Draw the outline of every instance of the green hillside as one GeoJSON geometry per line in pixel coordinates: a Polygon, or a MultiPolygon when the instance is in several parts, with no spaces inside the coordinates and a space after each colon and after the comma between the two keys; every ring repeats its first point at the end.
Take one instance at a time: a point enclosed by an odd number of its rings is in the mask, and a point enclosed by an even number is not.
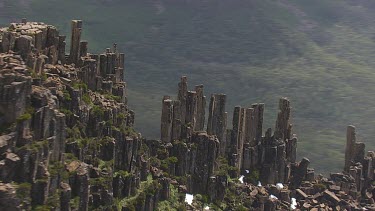
{"type": "Polygon", "coordinates": [[[83,36],[90,44],[90,51],[101,51],[107,43],[116,42],[126,53],[126,77],[129,87],[129,103],[136,110],[137,127],[145,137],[158,138],[162,95],[175,95],[178,81],[181,75],[188,75],[190,85],[205,84],[206,94],[217,92],[227,93],[229,102],[227,109],[230,113],[235,105],[249,105],[256,102],[266,102],[266,127],[273,127],[277,115],[276,108],[279,96],[288,96],[293,104],[293,120],[296,132],[300,139],[299,154],[311,158],[313,166],[321,172],[338,171],[342,169],[346,125],[351,124],[357,125],[359,136],[366,143],[368,149],[374,149],[375,125],[375,62],[373,58],[375,50],[375,3],[371,0],[316,0],[312,1],[290,0],[139,0],[64,0],[56,7],[57,0],[0,0],[0,26],[27,16],[29,20],[43,21],[58,26],[64,34],[70,34],[70,19],[83,19],[85,28],[83,36]]]}

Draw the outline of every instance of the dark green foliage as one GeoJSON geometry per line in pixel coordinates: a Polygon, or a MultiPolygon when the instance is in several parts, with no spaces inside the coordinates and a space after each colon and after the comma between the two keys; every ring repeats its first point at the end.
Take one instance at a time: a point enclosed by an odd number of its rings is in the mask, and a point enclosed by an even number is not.
{"type": "Polygon", "coordinates": [[[17,118],[17,122],[19,123],[23,122],[32,118],[32,115],[28,113],[24,113],[26,114],[23,114],[17,118]]]}
{"type": "Polygon", "coordinates": [[[82,89],[85,93],[88,89],[87,84],[86,84],[82,82],[74,82],[72,86],[74,89],[82,89]]]}
{"type": "Polygon", "coordinates": [[[27,107],[25,112],[16,119],[17,123],[20,123],[27,120],[31,119],[33,114],[35,113],[35,109],[32,107],[27,107]]]}
{"type": "Polygon", "coordinates": [[[49,211],[52,209],[47,205],[38,205],[40,206],[36,206],[33,210],[34,211],[49,211]]]}
{"type": "Polygon", "coordinates": [[[134,137],[132,136],[136,137],[138,135],[134,128],[126,126],[125,126],[123,130],[122,131],[126,136],[130,136],[134,137]]]}
{"type": "Polygon", "coordinates": [[[111,94],[104,94],[104,97],[108,99],[113,100],[117,102],[120,102],[121,101],[121,97],[120,96],[116,96],[111,94]]]}
{"type": "Polygon", "coordinates": [[[91,98],[90,97],[88,93],[84,93],[82,97],[82,99],[85,103],[89,105],[92,104],[91,98]]]}
{"type": "Polygon", "coordinates": [[[61,111],[60,112],[64,113],[67,117],[70,117],[74,115],[72,111],[64,108],[63,108],[59,110],[61,111]]]}
{"type": "Polygon", "coordinates": [[[97,105],[94,105],[92,108],[92,113],[93,111],[94,115],[98,116],[102,118],[104,115],[104,109],[97,105]]]}
{"type": "Polygon", "coordinates": [[[63,92],[63,98],[67,101],[71,101],[72,99],[70,94],[68,90],[64,89],[63,92]]]}
{"type": "Polygon", "coordinates": [[[217,162],[217,166],[218,166],[216,171],[215,174],[223,176],[228,175],[230,171],[238,171],[238,168],[236,167],[230,166],[228,163],[227,159],[226,159],[223,157],[219,157],[216,162],[217,162]]]}
{"type": "Polygon", "coordinates": [[[127,178],[131,176],[131,174],[130,173],[126,171],[121,170],[119,171],[118,171],[114,173],[114,177],[121,176],[123,178],[127,178]]]}
{"type": "Polygon", "coordinates": [[[255,184],[255,186],[258,182],[260,178],[258,177],[260,177],[260,173],[258,169],[254,168],[252,169],[250,169],[248,174],[246,174],[244,180],[249,183],[255,184]]]}
{"type": "Polygon", "coordinates": [[[55,193],[54,193],[47,198],[47,204],[46,202],[47,206],[51,209],[49,210],[53,209],[57,209],[60,208],[60,191],[58,190],[56,190],[55,193]]]}
{"type": "Polygon", "coordinates": [[[327,185],[322,183],[317,183],[313,185],[313,188],[318,191],[321,192],[325,190],[326,188],[327,190],[327,185]]]}
{"type": "Polygon", "coordinates": [[[79,198],[78,196],[76,197],[72,199],[71,199],[69,203],[72,209],[75,209],[73,208],[78,209],[79,207],[80,196],[79,198]]]}
{"type": "Polygon", "coordinates": [[[122,113],[121,113],[117,115],[117,117],[120,121],[124,121],[126,119],[127,115],[128,114],[122,113]]]}
{"type": "Polygon", "coordinates": [[[30,197],[31,186],[33,186],[29,183],[20,183],[22,184],[18,184],[17,187],[16,193],[17,197],[23,201],[26,200],[28,200],[30,197]]]}

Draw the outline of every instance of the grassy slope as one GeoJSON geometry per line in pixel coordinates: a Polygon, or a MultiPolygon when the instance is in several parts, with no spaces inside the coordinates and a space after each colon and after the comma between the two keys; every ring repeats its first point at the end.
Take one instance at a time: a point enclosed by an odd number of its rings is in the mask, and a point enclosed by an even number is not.
{"type": "Polygon", "coordinates": [[[114,0],[110,1],[88,0],[73,1],[41,0],[24,1],[16,0],[0,0],[0,10],[5,12],[0,14],[0,24],[5,24],[12,20],[25,16],[30,19],[47,22],[58,26],[64,34],[69,34],[69,20],[79,18],[84,20],[84,38],[90,42],[91,51],[99,51],[111,43],[116,42],[127,51],[127,80],[129,84],[130,105],[136,109],[138,128],[147,136],[156,137],[159,129],[160,109],[160,97],[165,94],[175,95],[178,78],[183,74],[188,75],[192,85],[203,83],[206,87],[206,93],[221,92],[228,94],[228,112],[237,104],[245,106],[255,102],[265,102],[267,107],[266,116],[266,127],[273,127],[278,97],[286,96],[291,99],[294,107],[293,116],[296,132],[300,138],[299,153],[311,158],[313,165],[323,171],[338,170],[342,167],[346,125],[353,124],[358,126],[360,137],[364,138],[370,149],[375,147],[371,139],[375,134],[372,128],[375,122],[375,86],[375,63],[372,57],[375,50],[374,5],[369,1],[360,2],[367,7],[349,4],[345,1],[329,0],[300,1],[296,0],[272,0],[224,1],[220,0],[196,1],[146,1],[114,0]],[[21,2],[31,2],[30,4],[21,6],[21,2]]]}

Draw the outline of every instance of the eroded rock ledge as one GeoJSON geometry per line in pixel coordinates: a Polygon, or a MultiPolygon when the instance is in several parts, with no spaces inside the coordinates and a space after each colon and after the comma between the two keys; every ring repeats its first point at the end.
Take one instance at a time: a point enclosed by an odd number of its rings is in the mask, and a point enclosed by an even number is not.
{"type": "Polygon", "coordinates": [[[125,54],[118,52],[116,44],[100,55],[88,53],[88,43],[80,40],[83,24],[81,20],[73,20],[72,25],[70,53],[66,55],[65,36],[60,35],[56,27],[36,22],[29,22],[25,19],[20,23],[13,23],[8,27],[0,28],[0,208],[6,210],[145,210],[201,210],[208,207],[212,210],[352,210],[375,209],[373,181],[374,177],[375,153],[371,151],[366,153],[364,144],[356,141],[355,126],[348,126],[344,172],[332,173],[329,178],[318,175],[310,167],[308,158],[296,161],[297,137],[292,130],[290,101],[286,98],[280,99],[274,133],[271,128],[263,131],[263,113],[266,105],[259,103],[244,107],[238,106],[234,108],[232,123],[227,123],[226,94],[212,94],[208,103],[202,85],[196,85],[193,91],[189,91],[187,77],[182,77],[174,100],[170,95],[162,98],[161,140],[147,140],[133,130],[135,113],[128,108],[124,70],[125,54]],[[194,194],[194,200],[190,203],[185,202],[185,194],[194,194]]]}

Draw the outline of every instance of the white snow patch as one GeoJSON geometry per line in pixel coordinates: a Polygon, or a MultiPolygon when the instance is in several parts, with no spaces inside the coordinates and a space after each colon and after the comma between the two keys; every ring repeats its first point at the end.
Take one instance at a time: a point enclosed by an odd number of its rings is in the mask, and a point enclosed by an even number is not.
{"type": "Polygon", "coordinates": [[[191,194],[186,194],[185,198],[185,202],[190,205],[192,204],[194,196],[191,194]]]}
{"type": "Polygon", "coordinates": [[[269,199],[274,199],[278,200],[279,199],[275,196],[271,194],[269,197],[269,199]]]}
{"type": "Polygon", "coordinates": [[[242,174],[238,180],[242,183],[244,183],[243,178],[244,178],[244,174],[243,176],[242,174]]]}
{"type": "Polygon", "coordinates": [[[291,209],[293,210],[297,208],[297,203],[295,198],[292,198],[291,201],[291,209]]]}
{"type": "Polygon", "coordinates": [[[277,182],[276,187],[278,190],[282,190],[284,186],[283,185],[282,183],[278,183],[277,182]]]}
{"type": "Polygon", "coordinates": [[[210,208],[211,207],[207,206],[203,209],[206,210],[210,210],[210,208]]]}

